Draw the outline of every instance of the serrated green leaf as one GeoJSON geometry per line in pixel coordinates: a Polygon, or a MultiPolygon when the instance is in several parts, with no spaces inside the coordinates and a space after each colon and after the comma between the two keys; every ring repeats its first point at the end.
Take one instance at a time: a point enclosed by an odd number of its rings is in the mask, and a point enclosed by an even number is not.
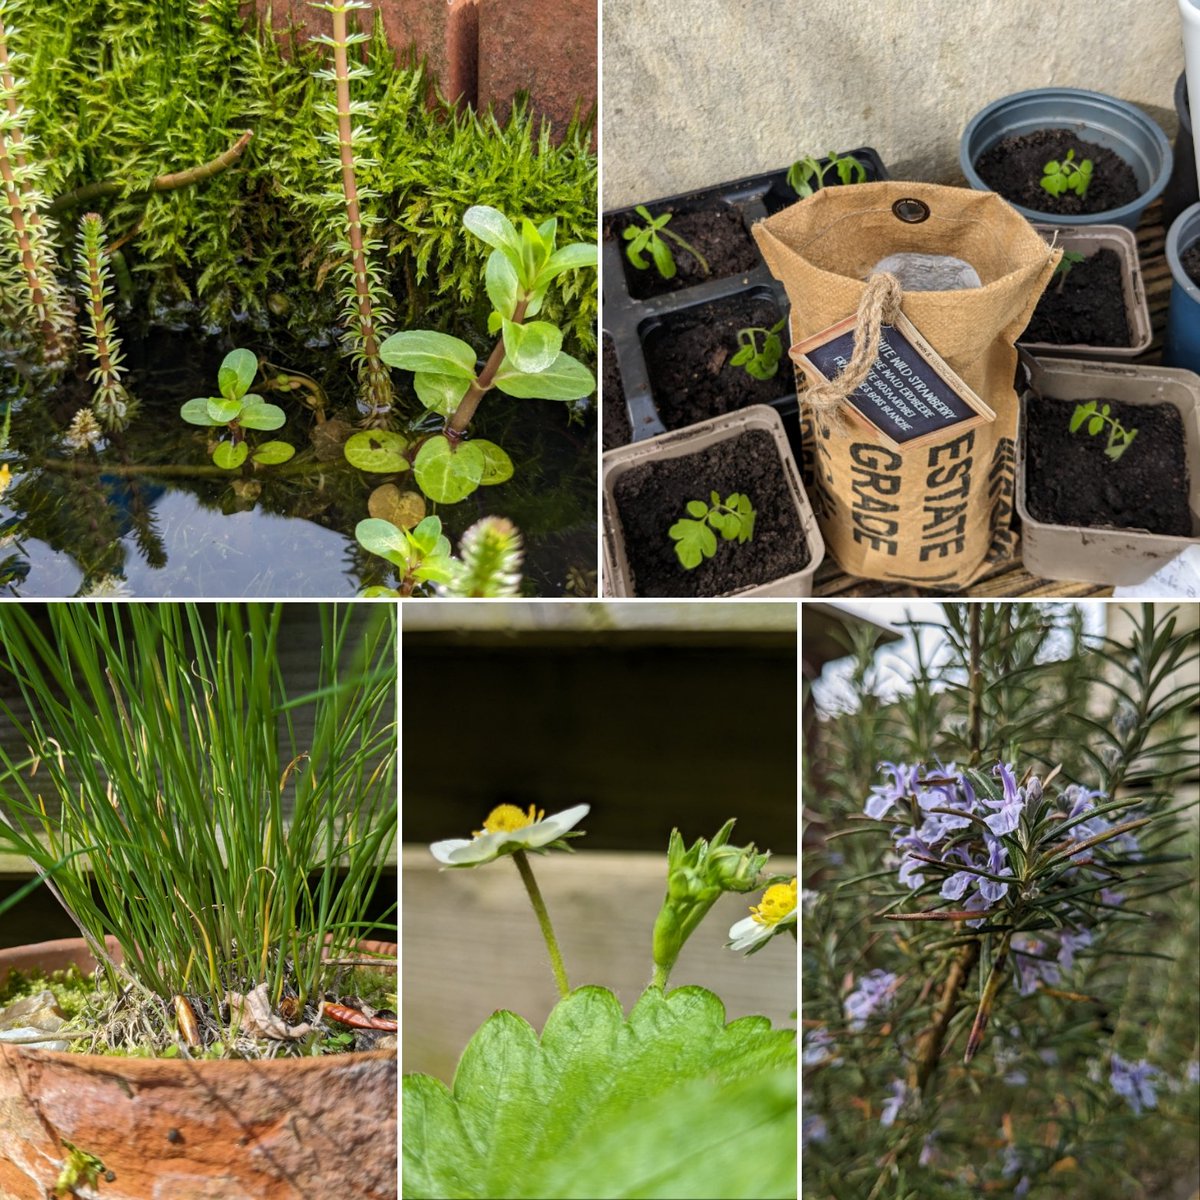
{"type": "Polygon", "coordinates": [[[256,448],[252,456],[254,462],[263,465],[277,465],[288,461],[295,455],[295,448],[288,443],[276,440],[263,443],[256,448]]]}
{"type": "Polygon", "coordinates": [[[209,398],[195,398],[181,406],[180,412],[181,418],[192,424],[207,427],[227,423],[223,421],[214,421],[209,414],[209,398]]]}
{"type": "Polygon", "coordinates": [[[406,439],[397,432],[385,430],[364,430],[353,434],[345,443],[344,456],[351,465],[362,470],[375,473],[401,472],[409,469],[409,463],[405,455],[408,445],[406,439]]]}
{"type": "Polygon", "coordinates": [[[589,396],[595,389],[595,380],[588,368],[567,354],[560,352],[548,368],[535,374],[528,374],[517,369],[506,357],[495,375],[495,386],[505,394],[518,398],[535,398],[557,400],[573,400],[589,396]]]}
{"type": "Polygon", "coordinates": [[[224,425],[237,418],[243,409],[243,403],[241,399],[229,399],[222,397],[213,397],[206,400],[206,406],[209,423],[213,425],[224,425]]]}
{"type": "Polygon", "coordinates": [[[246,394],[252,385],[258,369],[257,357],[248,349],[235,349],[225,357],[218,371],[218,385],[222,396],[230,400],[238,400],[246,394]]]}
{"type": "Polygon", "coordinates": [[[474,442],[463,442],[453,447],[445,436],[437,435],[428,439],[421,447],[413,463],[414,475],[423,492],[434,501],[448,504],[458,502],[477,489],[481,482],[485,464],[485,455],[474,442]]]}
{"type": "Polygon", "coordinates": [[[442,333],[426,330],[396,332],[380,345],[380,356],[388,366],[419,372],[453,375],[470,381],[475,377],[476,354],[472,347],[461,339],[442,333]]]}
{"type": "Polygon", "coordinates": [[[262,431],[270,431],[283,427],[287,417],[281,407],[260,401],[245,404],[237,418],[240,425],[246,428],[262,431]]]}
{"type": "Polygon", "coordinates": [[[471,381],[460,376],[439,374],[421,371],[414,375],[414,387],[417,395],[421,402],[427,409],[449,416],[456,410],[470,386],[471,381]]]}
{"type": "Polygon", "coordinates": [[[230,442],[221,442],[213,452],[213,462],[219,467],[226,470],[234,470],[241,466],[247,458],[248,448],[245,442],[234,443],[230,442]]]}
{"type": "Polygon", "coordinates": [[[506,360],[518,371],[531,374],[541,373],[549,369],[561,351],[562,333],[556,326],[548,322],[532,321],[525,324],[518,324],[506,319],[502,324],[506,360]]]}
{"type": "Polygon", "coordinates": [[[514,473],[514,466],[510,457],[501,447],[492,442],[474,438],[472,444],[484,454],[484,468],[480,482],[481,486],[494,486],[508,481],[514,473]]]}
{"type": "Polygon", "coordinates": [[[705,988],[647,989],[625,1021],[615,995],[602,987],[576,989],[551,1012],[540,1040],[526,1021],[508,1011],[495,1014],[477,1031],[463,1054],[451,1091],[425,1075],[404,1077],[404,1189],[415,1200],[431,1197],[658,1196],[760,1197],[795,1194],[795,1036],[792,1030],[774,1030],[764,1018],[750,1017],[726,1025],[723,1004],[705,988]],[[731,1122],[762,1151],[742,1154],[742,1138],[728,1139],[731,1122]]]}
{"type": "Polygon", "coordinates": [[[504,252],[498,249],[489,254],[485,269],[485,285],[488,296],[494,308],[505,319],[511,318],[518,302],[520,287],[516,270],[504,252]]]}

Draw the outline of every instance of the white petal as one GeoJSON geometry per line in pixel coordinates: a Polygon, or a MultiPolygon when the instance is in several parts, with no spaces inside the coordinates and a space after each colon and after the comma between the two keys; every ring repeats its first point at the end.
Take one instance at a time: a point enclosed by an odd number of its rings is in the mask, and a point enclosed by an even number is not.
{"type": "Polygon", "coordinates": [[[433,856],[440,862],[448,864],[452,861],[449,856],[452,851],[472,844],[468,839],[448,839],[431,844],[429,848],[433,856]]]}
{"type": "Polygon", "coordinates": [[[769,939],[774,931],[774,927],[767,925],[761,925],[751,917],[737,923],[730,930],[731,940],[728,944],[729,948],[735,951],[747,950],[769,939]],[[738,934],[734,935],[734,930],[739,930],[738,934]]]}
{"type": "Polygon", "coordinates": [[[516,832],[511,839],[529,847],[540,847],[558,839],[586,816],[590,809],[589,804],[581,804],[570,808],[516,832]]]}
{"type": "Polygon", "coordinates": [[[735,923],[729,930],[729,937],[732,939],[737,939],[756,929],[762,927],[756,922],[752,916],[743,919],[735,923]]]}

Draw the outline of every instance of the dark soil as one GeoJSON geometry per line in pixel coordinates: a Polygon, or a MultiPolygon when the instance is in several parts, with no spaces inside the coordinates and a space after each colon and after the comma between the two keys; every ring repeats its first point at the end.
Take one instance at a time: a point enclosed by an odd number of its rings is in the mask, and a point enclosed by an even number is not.
{"type": "Polygon", "coordinates": [[[1200,242],[1195,242],[1180,256],[1181,264],[1185,272],[1193,283],[1200,287],[1200,242]]]}
{"type": "Polygon", "coordinates": [[[606,334],[603,339],[602,366],[602,439],[604,451],[630,443],[633,439],[614,341],[606,334]]]}
{"type": "Polygon", "coordinates": [[[741,208],[718,202],[711,208],[678,212],[672,206],[648,208],[655,217],[667,210],[675,214],[659,236],[669,229],[695,247],[707,261],[710,270],[706,275],[694,256],[668,237],[663,237],[674,257],[677,272],[669,281],[661,278],[647,251],[648,267],[642,271],[633,267],[625,253],[624,229],[632,224],[643,224],[638,216],[613,219],[605,229],[605,237],[613,239],[619,245],[629,294],[638,301],[666,294],[707,281],[749,272],[762,264],[754,241],[746,228],[741,208]]]}
{"type": "Polygon", "coordinates": [[[1041,522],[1073,526],[1128,529],[1173,536],[1191,536],[1192,524],[1188,502],[1189,479],[1185,458],[1184,428],[1178,409],[1167,403],[1141,407],[1099,398],[1098,405],[1110,404],[1111,414],[1127,429],[1136,428],[1138,434],[1117,462],[1104,455],[1108,431],[1089,437],[1085,428],[1072,435],[1068,426],[1077,403],[1040,397],[1025,403],[1026,501],[1030,513],[1041,522]]]}
{"type": "Polygon", "coordinates": [[[636,596],[682,598],[715,596],[771,581],[803,569],[810,557],[773,437],[764,430],[752,430],[691,455],[654,461],[630,470],[618,479],[614,492],[636,596]],[[748,495],[757,513],[753,540],[743,544],[718,538],[717,553],[692,570],[682,568],[667,530],[686,513],[687,501],[707,498],[713,489],[724,497],[736,491],[748,495]]]}
{"type": "Polygon", "coordinates": [[[645,338],[644,348],[654,401],[665,426],[670,430],[758,403],[767,403],[795,392],[792,362],[787,356],[788,327],[779,332],[785,351],[774,378],[759,381],[729,362],[738,349],[738,330],[749,327],[772,328],[783,314],[772,300],[747,293],[670,315],[645,338]]]}
{"type": "Polygon", "coordinates": [[[1048,129],[1002,139],[981,155],[974,165],[983,181],[1007,200],[1038,212],[1062,215],[1082,215],[1109,211],[1136,200],[1141,193],[1133,170],[1119,155],[1108,149],[1081,139],[1067,129],[1048,129]],[[1081,199],[1071,191],[1053,197],[1040,186],[1046,162],[1064,159],[1069,150],[1074,150],[1076,163],[1088,157],[1093,163],[1093,175],[1085,197],[1081,199]]]}
{"type": "Polygon", "coordinates": [[[1071,345],[1130,347],[1132,339],[1125,308],[1120,257],[1115,251],[1103,249],[1071,267],[1065,278],[1052,280],[1044,293],[1021,340],[1025,342],[1071,345]]]}

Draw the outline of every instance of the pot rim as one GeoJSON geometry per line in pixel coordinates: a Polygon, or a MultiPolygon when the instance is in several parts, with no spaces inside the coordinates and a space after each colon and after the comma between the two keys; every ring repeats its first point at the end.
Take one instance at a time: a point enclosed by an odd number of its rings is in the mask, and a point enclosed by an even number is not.
{"type": "MultiPolygon", "coordinates": [[[[150,1080],[164,1072],[227,1073],[242,1071],[326,1071],[352,1064],[397,1058],[397,1050],[352,1051],[341,1054],[255,1060],[229,1059],[139,1058],[45,1050],[0,1043],[0,1061],[8,1054],[74,1065],[88,1073],[117,1075],[150,1080]]],[[[66,938],[0,949],[0,984],[5,980],[12,969],[25,969],[20,963],[36,966],[38,955],[72,956],[81,970],[86,962],[97,965],[84,938],[66,938]]],[[[362,947],[397,950],[395,943],[363,940],[362,947]]],[[[106,945],[116,949],[116,940],[107,936],[106,945]]]]}
{"type": "Polygon", "coordinates": [[[1174,285],[1178,287],[1193,301],[1200,305],[1200,286],[1193,282],[1182,267],[1181,255],[1200,239],[1200,201],[1182,211],[1171,224],[1165,243],[1165,252],[1174,285]]]}

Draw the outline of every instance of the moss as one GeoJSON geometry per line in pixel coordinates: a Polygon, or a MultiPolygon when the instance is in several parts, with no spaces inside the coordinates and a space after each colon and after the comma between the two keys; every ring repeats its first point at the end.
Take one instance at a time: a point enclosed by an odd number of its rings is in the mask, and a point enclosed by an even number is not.
{"type": "MultiPolygon", "coordinates": [[[[311,75],[325,65],[323,48],[292,37],[283,44],[242,20],[236,0],[85,0],[66,6],[19,4],[13,46],[24,51],[25,97],[46,169],[45,191],[56,197],[99,179],[124,180],[126,192],[98,204],[113,239],[133,235],[123,251],[131,282],[159,312],[198,299],[207,322],[223,327],[242,317],[264,327],[271,307],[288,306],[291,324],[325,329],[335,324],[337,264],[327,198],[333,184],[318,106],[328,86],[311,75]],[[158,175],[207,162],[232,145],[246,128],[255,136],[238,166],[196,187],[144,196],[136,193],[158,175]]],[[[471,203],[485,203],[539,221],[558,215],[561,240],[595,240],[597,167],[587,126],[573,125],[555,146],[519,102],[504,123],[427,102],[429,84],[419,67],[398,65],[379,28],[359,51],[373,72],[354,86],[372,112],[374,163],[363,167],[360,182],[371,193],[386,257],[385,286],[392,297],[397,326],[417,324],[483,336],[487,307],[482,270],[486,250],[461,229],[461,214],[471,203]]],[[[597,303],[594,271],[568,275],[547,304],[548,320],[567,312],[569,339],[584,356],[593,351],[597,303]]],[[[61,213],[60,247],[69,243],[78,212],[61,213]]]]}
{"type": "Polygon", "coordinates": [[[73,1021],[87,1011],[90,1002],[97,994],[96,984],[76,967],[72,967],[47,974],[41,971],[26,972],[12,971],[0,991],[0,1008],[42,991],[49,990],[53,993],[64,1016],[69,1021],[73,1021]]]}

